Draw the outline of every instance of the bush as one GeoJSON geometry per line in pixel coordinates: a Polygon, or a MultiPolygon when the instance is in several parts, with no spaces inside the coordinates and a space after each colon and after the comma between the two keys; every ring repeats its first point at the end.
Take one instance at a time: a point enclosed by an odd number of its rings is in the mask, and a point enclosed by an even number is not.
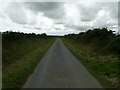
{"type": "Polygon", "coordinates": [[[114,38],[110,44],[110,47],[109,47],[111,51],[116,52],[114,53],[119,53],[120,55],[120,37],[115,37],[117,38],[114,38]]]}
{"type": "Polygon", "coordinates": [[[103,28],[99,29],[101,28],[96,28],[92,30],[88,30],[88,31],[77,34],[71,34],[65,35],[65,37],[70,39],[74,41],[75,42],[80,43],[84,43],[86,45],[90,45],[88,44],[92,45],[92,49],[94,46],[95,50],[101,51],[105,51],[105,49],[108,53],[108,51],[118,53],[120,53],[120,35],[116,36],[118,35],[113,34],[113,31],[109,30],[105,27],[106,28],[103,28]]]}

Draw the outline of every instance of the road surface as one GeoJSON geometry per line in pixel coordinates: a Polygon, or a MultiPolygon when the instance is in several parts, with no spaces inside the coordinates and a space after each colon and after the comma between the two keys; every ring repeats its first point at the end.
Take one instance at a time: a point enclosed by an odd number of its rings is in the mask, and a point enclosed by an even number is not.
{"type": "Polygon", "coordinates": [[[27,81],[23,87],[24,88],[102,88],[102,87],[99,83],[85,68],[72,54],[64,45],[61,40],[62,39],[57,38],[57,40],[55,42],[46,53],[43,58],[38,65],[32,74],[29,76],[27,81]]]}

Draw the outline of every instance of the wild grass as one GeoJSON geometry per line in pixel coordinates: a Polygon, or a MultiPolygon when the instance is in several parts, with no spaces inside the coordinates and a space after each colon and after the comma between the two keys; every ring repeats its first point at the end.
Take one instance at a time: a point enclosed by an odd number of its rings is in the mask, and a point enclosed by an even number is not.
{"type": "Polygon", "coordinates": [[[54,42],[55,38],[51,37],[47,38],[31,38],[21,39],[13,41],[12,42],[7,40],[3,40],[3,75],[2,80],[3,88],[22,88],[22,87],[30,74],[32,73],[37,65],[38,64],[45,53],[52,44],[54,42]]]}
{"type": "Polygon", "coordinates": [[[62,39],[64,43],[68,48],[79,60],[86,68],[92,75],[96,77],[103,87],[108,88],[117,88],[118,86],[118,72],[119,74],[118,68],[118,64],[120,59],[119,55],[113,54],[102,54],[102,52],[98,52],[98,50],[92,50],[95,48],[88,44],[87,45],[82,43],[76,43],[72,40],[68,38],[64,38],[62,39]]]}

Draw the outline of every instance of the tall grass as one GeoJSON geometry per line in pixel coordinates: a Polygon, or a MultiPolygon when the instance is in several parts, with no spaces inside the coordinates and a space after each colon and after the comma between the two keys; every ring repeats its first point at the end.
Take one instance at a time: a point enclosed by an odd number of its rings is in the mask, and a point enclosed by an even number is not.
{"type": "Polygon", "coordinates": [[[90,48],[89,50],[90,46],[81,45],[72,41],[68,39],[64,39],[66,38],[62,39],[64,43],[68,48],[78,59],[86,68],[92,75],[96,77],[101,84],[106,88],[117,88],[118,86],[118,80],[119,82],[118,75],[119,71],[118,70],[118,65],[120,58],[120,57],[119,57],[116,55],[108,54],[110,55],[104,55],[100,54],[96,51],[91,51],[90,48]]]}
{"type": "Polygon", "coordinates": [[[120,52],[120,36],[118,35],[113,34],[113,32],[112,31],[108,31],[107,28],[100,29],[98,28],[99,29],[88,30],[87,32],[76,34],[72,34],[64,36],[63,40],[65,44],[69,49],[80,61],[88,70],[88,71],[96,77],[105,88],[114,88],[119,87],[119,82],[118,78],[120,75],[118,70],[119,68],[120,52]]]}
{"type": "Polygon", "coordinates": [[[99,29],[101,28],[97,28],[95,29],[86,31],[88,32],[84,32],[77,34],[71,34],[64,36],[69,39],[70,39],[76,43],[81,43],[85,45],[90,45],[88,46],[94,47],[90,49],[96,50],[103,53],[104,54],[114,53],[119,55],[120,53],[120,35],[116,35],[112,32],[114,31],[108,30],[107,28],[103,28],[99,29]]]}
{"type": "MultiPolygon", "coordinates": [[[[37,64],[38,64],[45,53],[52,44],[54,42],[55,38],[51,37],[49,37],[45,36],[44,38],[40,36],[38,37],[37,35],[31,36],[28,34],[30,36],[28,37],[25,36],[24,38],[20,36],[21,38],[12,40],[13,36],[10,40],[10,38],[3,38],[3,60],[2,58],[3,64],[3,79],[2,77],[3,84],[3,88],[22,88],[22,87],[30,74],[33,72],[37,64]]],[[[15,38],[17,36],[16,34],[15,38]]],[[[6,37],[8,37],[7,35],[6,37]]]]}

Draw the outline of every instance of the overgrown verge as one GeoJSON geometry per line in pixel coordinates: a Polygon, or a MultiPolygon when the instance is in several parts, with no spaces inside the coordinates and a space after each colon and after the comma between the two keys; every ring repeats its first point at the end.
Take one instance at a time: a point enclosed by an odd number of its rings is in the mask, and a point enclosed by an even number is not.
{"type": "Polygon", "coordinates": [[[37,65],[40,61],[43,56],[48,49],[53,43],[55,39],[54,37],[49,37],[45,35],[26,34],[21,35],[21,33],[9,32],[8,32],[10,36],[6,35],[3,36],[3,60],[2,58],[3,64],[3,75],[2,80],[3,88],[21,88],[24,84],[28,77],[34,70],[37,65]],[[19,38],[17,39],[15,38],[19,35],[19,38]],[[15,35],[11,35],[11,33],[13,34],[15,35]],[[17,33],[18,35],[16,35],[17,33]]]}
{"type": "Polygon", "coordinates": [[[119,87],[119,72],[118,68],[120,64],[119,59],[120,61],[119,48],[120,42],[117,42],[120,40],[119,37],[120,36],[115,36],[111,31],[107,31],[105,27],[104,29],[97,29],[82,33],[78,34],[74,34],[68,35],[66,36],[62,39],[65,44],[68,48],[80,61],[87,69],[92,75],[94,75],[105,88],[115,88],[119,87]],[[114,46],[115,47],[110,47],[110,46],[114,46]]]}

